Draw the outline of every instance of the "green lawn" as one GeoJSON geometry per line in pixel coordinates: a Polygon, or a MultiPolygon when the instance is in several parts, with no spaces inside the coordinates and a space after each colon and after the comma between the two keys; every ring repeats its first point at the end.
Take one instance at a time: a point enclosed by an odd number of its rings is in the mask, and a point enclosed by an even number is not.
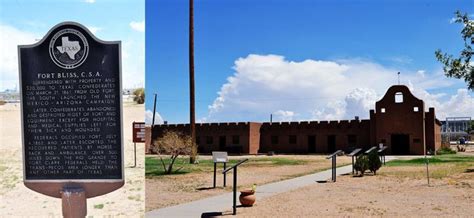
{"type": "MultiPolygon", "coordinates": [[[[468,164],[473,164],[474,162],[474,156],[460,155],[454,154],[450,154],[448,155],[438,155],[431,158],[428,158],[429,164],[454,163],[463,165],[468,164]]],[[[415,158],[417,159],[403,160],[394,160],[386,163],[387,166],[407,166],[424,165],[426,161],[425,162],[425,158],[415,158]]]]}
{"type": "MultiPolygon", "coordinates": [[[[212,159],[204,160],[199,160],[199,164],[189,164],[189,158],[181,157],[176,160],[172,170],[181,169],[173,174],[184,174],[192,172],[213,172],[213,167],[214,165],[212,159]]],[[[269,157],[267,158],[250,158],[248,162],[244,163],[244,167],[253,166],[272,166],[293,165],[297,165],[304,164],[308,161],[289,158],[277,157],[269,157]]],[[[145,157],[145,176],[157,176],[164,175],[163,165],[158,157],[145,157]]],[[[232,166],[244,158],[240,159],[232,159],[227,163],[227,167],[232,166]]],[[[222,168],[224,164],[218,164],[217,167],[222,168]]],[[[169,159],[164,159],[166,164],[169,163],[169,159]]]]}
{"type": "MultiPolygon", "coordinates": [[[[474,168],[474,156],[461,155],[457,154],[449,154],[447,155],[437,155],[431,158],[428,158],[429,162],[429,173],[431,178],[435,178],[440,179],[463,173],[471,173],[474,168]]],[[[413,178],[420,179],[426,177],[426,163],[424,158],[414,158],[416,159],[404,160],[394,160],[386,163],[386,167],[382,167],[380,174],[387,176],[394,176],[400,178],[413,178]]]]}

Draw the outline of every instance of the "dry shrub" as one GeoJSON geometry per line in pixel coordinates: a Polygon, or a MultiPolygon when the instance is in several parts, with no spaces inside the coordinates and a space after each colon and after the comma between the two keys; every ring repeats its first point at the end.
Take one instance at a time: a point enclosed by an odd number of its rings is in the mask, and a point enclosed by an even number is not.
{"type": "MultiPolygon", "coordinates": [[[[173,171],[173,166],[177,158],[181,155],[190,155],[192,151],[193,144],[191,138],[191,137],[182,134],[174,131],[165,131],[163,136],[155,140],[153,143],[152,149],[158,154],[164,170],[165,174],[171,174],[173,171]],[[165,155],[170,157],[166,162],[163,157],[165,155]]],[[[175,171],[179,171],[181,168],[175,171]]]]}

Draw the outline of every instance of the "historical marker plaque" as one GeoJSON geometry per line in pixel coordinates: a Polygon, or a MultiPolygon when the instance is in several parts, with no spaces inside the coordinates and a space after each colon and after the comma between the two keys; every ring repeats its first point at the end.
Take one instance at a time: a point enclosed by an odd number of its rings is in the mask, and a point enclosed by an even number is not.
{"type": "Polygon", "coordinates": [[[88,197],[104,194],[123,186],[123,144],[122,121],[121,68],[121,41],[111,42],[101,41],[95,37],[84,27],[78,23],[64,22],[53,27],[42,40],[35,44],[18,46],[21,93],[24,175],[25,186],[51,196],[59,197],[63,186],[79,186],[85,189],[88,197]]]}
{"type": "Polygon", "coordinates": [[[141,143],[145,142],[146,137],[145,136],[145,122],[133,122],[133,126],[132,130],[133,136],[133,142],[136,143],[136,142],[141,143]]]}

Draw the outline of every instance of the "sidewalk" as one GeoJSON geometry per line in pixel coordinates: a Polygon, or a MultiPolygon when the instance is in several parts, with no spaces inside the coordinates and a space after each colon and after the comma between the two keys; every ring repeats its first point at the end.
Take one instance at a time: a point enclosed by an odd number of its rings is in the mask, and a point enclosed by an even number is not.
{"type": "MultiPolygon", "coordinates": [[[[146,217],[200,217],[205,213],[209,214],[232,210],[233,198],[232,192],[220,195],[182,204],[150,211],[146,213],[146,217]]],[[[331,170],[327,170],[321,172],[282,181],[259,186],[257,189],[257,201],[270,196],[296,189],[316,183],[318,181],[325,181],[331,179],[331,170]]],[[[352,173],[352,165],[340,167],[336,169],[337,175],[352,173]]],[[[385,161],[389,161],[396,158],[387,156],[385,161]]],[[[238,215],[238,208],[237,213],[238,215]]]]}

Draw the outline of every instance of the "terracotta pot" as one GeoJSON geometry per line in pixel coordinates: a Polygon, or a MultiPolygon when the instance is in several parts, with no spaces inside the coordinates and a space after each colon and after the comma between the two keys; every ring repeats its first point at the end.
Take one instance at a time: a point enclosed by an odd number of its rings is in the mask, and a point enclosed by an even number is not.
{"type": "Polygon", "coordinates": [[[239,200],[242,206],[246,206],[248,207],[252,206],[255,202],[256,198],[255,193],[253,190],[242,190],[240,196],[239,195],[239,200]]]}

